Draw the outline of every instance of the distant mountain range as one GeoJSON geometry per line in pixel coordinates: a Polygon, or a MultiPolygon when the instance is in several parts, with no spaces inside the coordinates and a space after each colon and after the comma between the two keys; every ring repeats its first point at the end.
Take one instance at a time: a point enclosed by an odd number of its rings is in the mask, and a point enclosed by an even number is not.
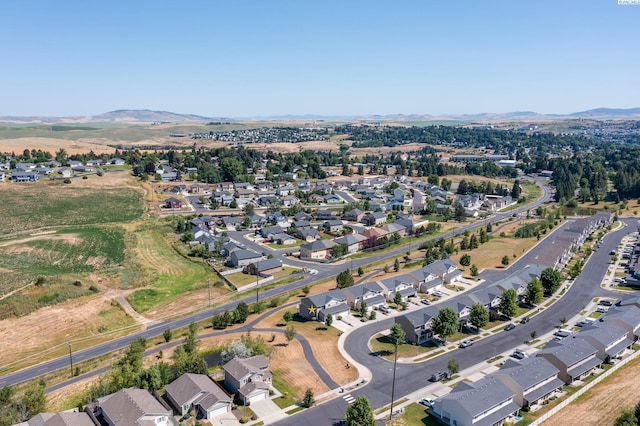
{"type": "Polygon", "coordinates": [[[584,118],[595,119],[640,119],[640,107],[626,109],[612,108],[600,108],[567,114],[542,114],[531,111],[521,111],[502,113],[488,113],[453,115],[403,114],[355,116],[325,116],[308,114],[304,115],[287,115],[231,118],[217,117],[208,117],[191,114],[180,114],[166,111],[140,110],[117,110],[93,116],[42,117],[32,116],[0,116],[0,122],[11,123],[84,123],[92,122],[134,124],[163,123],[179,124],[188,123],[253,121],[369,121],[393,122],[438,121],[519,121],[552,120],[584,118]]]}

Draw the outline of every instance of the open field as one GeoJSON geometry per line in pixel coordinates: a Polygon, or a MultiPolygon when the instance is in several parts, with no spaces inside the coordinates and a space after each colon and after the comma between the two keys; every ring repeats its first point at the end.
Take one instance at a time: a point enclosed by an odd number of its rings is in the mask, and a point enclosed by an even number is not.
{"type": "MultiPolygon", "coordinates": [[[[354,369],[345,369],[346,361],[342,356],[337,348],[338,336],[339,330],[331,327],[327,328],[321,323],[314,321],[299,321],[295,320],[288,323],[295,327],[297,333],[305,337],[309,342],[313,352],[316,358],[323,368],[337,384],[344,384],[357,379],[357,371],[354,369]]],[[[296,308],[288,308],[275,311],[275,313],[256,325],[256,328],[269,328],[278,327],[284,329],[283,313],[288,310],[295,314],[296,308]]]]}
{"type": "MultiPolygon", "coordinates": [[[[207,280],[210,279],[212,284],[218,281],[217,275],[203,262],[184,257],[171,246],[178,239],[171,229],[158,223],[153,223],[138,227],[133,231],[131,252],[144,274],[149,280],[144,282],[145,288],[137,290],[128,296],[129,301],[137,312],[146,312],[151,318],[162,318],[173,312],[166,312],[162,305],[173,300],[178,296],[189,292],[207,287],[207,280]]],[[[212,297],[217,297],[229,291],[225,288],[212,285],[212,297]]],[[[128,286],[131,283],[122,283],[128,286]]]]}
{"type": "Polygon", "coordinates": [[[118,177],[109,180],[111,186],[99,186],[100,178],[91,179],[93,186],[75,184],[83,180],[75,179],[71,185],[44,180],[36,183],[17,184],[6,182],[0,184],[0,196],[3,201],[0,205],[0,235],[58,226],[71,226],[125,222],[133,220],[141,216],[143,211],[142,200],[143,195],[141,190],[127,185],[119,185],[119,181],[125,183],[129,175],[125,173],[117,173],[118,177]]]}
{"type": "Polygon", "coordinates": [[[637,379],[640,374],[640,357],[636,359],[612,374],[583,395],[542,424],[548,426],[575,423],[575,419],[580,419],[580,425],[587,426],[611,425],[617,416],[621,414],[622,409],[633,409],[639,400],[640,384],[637,379]]]}
{"type": "MultiPolygon", "coordinates": [[[[230,274],[225,277],[237,287],[239,287],[251,284],[255,284],[256,280],[256,276],[248,274],[241,272],[237,272],[239,273],[230,274]]],[[[274,280],[267,283],[267,284],[271,284],[276,283],[281,279],[288,276],[294,272],[299,271],[299,269],[285,266],[282,270],[277,272],[273,274],[274,280]]]]}
{"type": "Polygon", "coordinates": [[[515,261],[528,250],[535,246],[539,241],[535,238],[519,239],[508,237],[504,238],[493,238],[488,242],[479,246],[479,248],[469,251],[465,250],[451,256],[452,260],[459,262],[460,258],[465,254],[471,255],[471,264],[475,264],[480,271],[487,268],[505,268],[500,262],[505,255],[509,257],[511,264],[515,261]],[[516,257],[512,257],[515,253],[516,257]]]}
{"type": "Polygon", "coordinates": [[[117,303],[105,299],[104,295],[96,294],[42,308],[24,317],[14,317],[3,319],[0,329],[0,341],[2,341],[2,370],[11,365],[12,370],[66,354],[68,350],[67,342],[71,341],[75,351],[137,331],[139,327],[120,307],[117,303]]]}

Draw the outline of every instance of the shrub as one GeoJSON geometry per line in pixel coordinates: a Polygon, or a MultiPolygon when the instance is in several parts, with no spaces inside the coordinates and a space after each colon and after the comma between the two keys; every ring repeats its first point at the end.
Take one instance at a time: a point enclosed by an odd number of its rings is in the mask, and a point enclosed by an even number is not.
{"type": "Polygon", "coordinates": [[[73,285],[77,287],[81,287],[82,286],[82,282],[78,280],[77,280],[73,282],[73,285]]]}
{"type": "Polygon", "coordinates": [[[89,288],[90,291],[94,293],[100,292],[99,291],[99,290],[96,286],[92,285],[89,288]]]}
{"type": "Polygon", "coordinates": [[[87,180],[88,179],[88,175],[87,177],[86,175],[82,177],[83,180],[87,180]]]}
{"type": "Polygon", "coordinates": [[[66,184],[71,184],[71,179],[69,178],[67,178],[63,180],[63,183],[66,184]]]}

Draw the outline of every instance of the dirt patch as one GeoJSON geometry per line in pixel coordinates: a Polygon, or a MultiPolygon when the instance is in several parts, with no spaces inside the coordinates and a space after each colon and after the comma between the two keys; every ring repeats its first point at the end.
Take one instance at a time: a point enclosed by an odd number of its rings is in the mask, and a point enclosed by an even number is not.
{"type": "Polygon", "coordinates": [[[563,425],[575,424],[577,418],[582,426],[595,426],[612,424],[617,416],[621,413],[622,409],[632,409],[637,404],[640,387],[640,382],[636,379],[640,373],[640,358],[637,358],[594,387],[576,401],[561,410],[544,423],[544,426],[563,425]]]}
{"type": "MultiPolygon", "coordinates": [[[[146,317],[157,320],[172,317],[176,317],[184,315],[188,313],[192,313],[200,307],[208,307],[208,290],[204,288],[197,290],[184,293],[178,298],[144,313],[146,317]]],[[[211,289],[212,304],[219,297],[223,294],[214,287],[213,286],[211,289]]]]}
{"type": "MultiPolygon", "coordinates": [[[[8,241],[0,243],[0,247],[6,247],[14,245],[17,245],[32,241],[46,240],[55,241],[62,241],[68,244],[73,245],[78,245],[82,243],[83,239],[77,234],[55,234],[47,233],[49,234],[33,235],[29,237],[8,241]]],[[[29,247],[26,248],[30,249],[29,247]]]]}
{"type": "Polygon", "coordinates": [[[26,138],[5,139],[0,141],[0,149],[4,152],[21,152],[25,149],[37,149],[54,153],[63,147],[69,155],[86,153],[92,151],[97,154],[108,153],[114,153],[114,148],[105,145],[114,142],[110,141],[103,141],[103,143],[97,143],[94,141],[87,141],[83,140],[73,141],[55,138],[37,137],[24,137],[26,138]]]}

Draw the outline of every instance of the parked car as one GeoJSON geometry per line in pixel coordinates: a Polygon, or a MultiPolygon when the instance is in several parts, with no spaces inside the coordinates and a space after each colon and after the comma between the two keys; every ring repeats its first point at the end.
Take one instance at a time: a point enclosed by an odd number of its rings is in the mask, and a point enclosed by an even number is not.
{"type": "Polygon", "coordinates": [[[391,308],[388,307],[384,305],[383,305],[379,307],[379,310],[384,313],[389,313],[391,312],[391,308]]]}
{"type": "Polygon", "coordinates": [[[612,302],[608,300],[601,300],[597,303],[600,305],[605,306],[612,306],[612,302]]]}
{"type": "Polygon", "coordinates": [[[525,324],[529,322],[530,320],[530,319],[527,315],[527,317],[522,318],[520,322],[521,324],[525,324]]]}
{"type": "Polygon", "coordinates": [[[448,373],[445,371],[438,371],[434,373],[433,373],[430,379],[431,382],[435,382],[443,380],[448,378],[448,373]]]}
{"type": "Polygon", "coordinates": [[[521,359],[528,358],[528,354],[523,351],[519,349],[516,349],[511,355],[511,357],[513,357],[517,359],[521,359]]]}
{"type": "Polygon", "coordinates": [[[430,305],[432,303],[427,299],[421,299],[421,303],[426,305],[430,305]]]}
{"type": "Polygon", "coordinates": [[[506,331],[510,331],[516,328],[515,324],[511,323],[507,325],[504,329],[506,331]]]}
{"type": "Polygon", "coordinates": [[[420,404],[427,406],[425,407],[429,407],[433,406],[434,402],[436,402],[432,399],[428,398],[424,398],[420,400],[420,404]]]}
{"type": "Polygon", "coordinates": [[[465,340],[461,342],[459,346],[461,348],[466,348],[472,345],[473,345],[473,341],[469,340],[465,340]]]}

